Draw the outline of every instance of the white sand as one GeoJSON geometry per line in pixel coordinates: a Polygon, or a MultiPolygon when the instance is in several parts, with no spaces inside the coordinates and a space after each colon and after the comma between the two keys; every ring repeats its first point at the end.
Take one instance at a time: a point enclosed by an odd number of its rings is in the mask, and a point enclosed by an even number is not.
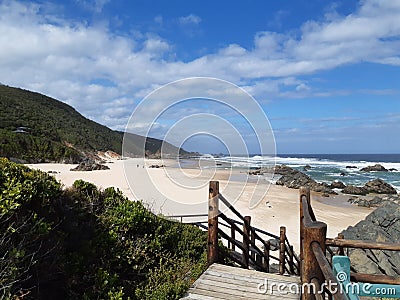
{"type": "MultiPolygon", "coordinates": [[[[267,190],[268,185],[264,182],[255,183],[247,182],[244,186],[243,182],[229,180],[230,170],[219,170],[215,174],[213,170],[205,169],[201,172],[197,169],[185,169],[184,173],[171,166],[177,162],[150,160],[130,159],[126,161],[116,160],[107,164],[111,170],[87,171],[69,171],[77,165],[57,164],[36,164],[27,166],[45,171],[56,171],[55,177],[66,186],[71,186],[75,180],[80,179],[93,183],[102,188],[117,187],[130,199],[135,200],[140,199],[147,203],[156,213],[161,212],[165,215],[207,213],[208,185],[209,180],[220,180],[220,192],[231,202],[237,199],[233,206],[243,215],[248,215],[252,217],[251,224],[262,229],[278,235],[280,226],[286,226],[289,240],[298,251],[299,247],[299,199],[298,190],[273,185],[267,190]],[[256,199],[260,203],[253,209],[249,208],[249,199],[256,199]],[[164,168],[149,168],[151,164],[168,165],[164,168]]],[[[349,205],[345,200],[349,197],[337,196],[323,199],[317,194],[312,194],[312,206],[318,220],[328,224],[328,236],[333,237],[349,226],[354,225],[371,213],[372,209],[349,205]]],[[[201,219],[206,220],[206,216],[201,219]]]]}

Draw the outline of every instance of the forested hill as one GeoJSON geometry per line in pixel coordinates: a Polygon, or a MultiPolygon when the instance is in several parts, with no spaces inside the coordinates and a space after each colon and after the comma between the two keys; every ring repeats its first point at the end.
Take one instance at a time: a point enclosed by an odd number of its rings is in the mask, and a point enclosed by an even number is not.
{"type": "MultiPolygon", "coordinates": [[[[72,107],[62,102],[38,93],[16,88],[0,85],[0,157],[14,158],[32,162],[58,161],[71,162],[76,162],[84,158],[87,154],[110,150],[121,154],[123,132],[114,131],[83,116],[72,107]]],[[[163,141],[155,139],[148,139],[146,146],[147,153],[157,153],[160,149],[163,141]]],[[[179,152],[185,152],[181,148],[179,152]]],[[[176,148],[171,145],[171,149],[176,148]]],[[[134,155],[139,153],[130,153],[134,155]]]]}

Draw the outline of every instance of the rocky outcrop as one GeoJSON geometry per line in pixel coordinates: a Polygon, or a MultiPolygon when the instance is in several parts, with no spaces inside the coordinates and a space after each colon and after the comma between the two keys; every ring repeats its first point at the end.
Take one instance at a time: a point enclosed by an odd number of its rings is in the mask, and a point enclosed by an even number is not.
{"type": "Polygon", "coordinates": [[[106,170],[110,169],[108,166],[101,164],[94,162],[96,161],[90,160],[86,160],[82,162],[75,168],[69,169],[72,171],[85,171],[102,170],[106,170]]]}
{"type": "Polygon", "coordinates": [[[374,207],[379,207],[386,203],[387,202],[395,203],[400,205],[400,196],[398,195],[386,195],[382,196],[376,196],[372,198],[363,197],[353,196],[348,200],[349,203],[364,207],[369,207],[367,208],[374,207]]]}
{"type": "Polygon", "coordinates": [[[303,167],[303,171],[307,171],[313,168],[309,165],[307,165],[303,167]]]}
{"type": "Polygon", "coordinates": [[[365,195],[369,192],[363,187],[359,187],[352,185],[347,185],[342,191],[342,193],[346,194],[359,195],[365,195]]]}
{"type": "Polygon", "coordinates": [[[353,185],[348,185],[347,187],[343,188],[342,193],[346,194],[359,195],[367,195],[368,193],[385,194],[397,194],[397,192],[395,188],[381,179],[376,179],[368,182],[362,187],[355,186],[353,185]]]}
{"type": "Polygon", "coordinates": [[[374,166],[368,166],[361,169],[361,171],[368,172],[375,171],[388,172],[388,170],[386,168],[379,164],[375,164],[374,166]]]}
{"type": "MultiPolygon", "coordinates": [[[[361,221],[357,224],[348,228],[342,232],[345,239],[366,240],[381,242],[396,243],[400,243],[400,205],[390,201],[386,201],[383,205],[367,216],[365,220],[361,221]]],[[[352,266],[356,272],[371,274],[383,274],[393,276],[400,276],[400,255],[394,251],[371,250],[354,249],[350,251],[349,255],[352,266]]]]}
{"type": "Polygon", "coordinates": [[[309,187],[312,191],[330,194],[338,194],[332,190],[326,183],[319,183],[317,182],[307,175],[299,171],[285,165],[276,166],[274,170],[276,174],[282,175],[282,177],[277,180],[276,184],[284,186],[291,188],[299,189],[301,187],[309,187]]]}
{"type": "Polygon", "coordinates": [[[334,181],[334,183],[333,181],[329,187],[332,189],[336,188],[337,189],[344,189],[346,186],[343,182],[339,181],[334,181]]]}
{"type": "Polygon", "coordinates": [[[397,194],[397,192],[395,188],[381,179],[376,179],[368,182],[364,185],[364,189],[366,189],[368,193],[387,194],[397,194]]]}

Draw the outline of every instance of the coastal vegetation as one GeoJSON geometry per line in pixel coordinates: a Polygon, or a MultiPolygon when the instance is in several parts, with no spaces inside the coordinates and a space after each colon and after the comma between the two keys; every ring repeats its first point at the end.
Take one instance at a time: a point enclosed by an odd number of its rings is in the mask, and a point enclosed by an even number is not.
{"type": "Polygon", "coordinates": [[[206,233],[193,226],[169,221],[153,214],[140,201],[130,201],[118,190],[111,188],[100,190],[93,184],[80,180],[75,181],[72,187],[63,189],[61,184],[48,174],[37,170],[33,170],[3,158],[0,161],[0,258],[0,298],[15,299],[179,299],[191,284],[206,268],[206,233]]]}
{"type": "MultiPolygon", "coordinates": [[[[38,93],[8,86],[0,85],[0,156],[23,162],[66,162],[75,163],[100,151],[111,150],[121,155],[124,132],[114,131],[83,116],[72,107],[62,102],[38,93]]],[[[144,137],[130,133],[126,141],[131,155],[138,155],[143,151],[144,137]]],[[[163,141],[147,137],[145,146],[146,154],[151,155],[160,151],[163,141]]],[[[179,149],[167,143],[163,149],[175,153],[187,153],[183,149],[179,149]]]]}

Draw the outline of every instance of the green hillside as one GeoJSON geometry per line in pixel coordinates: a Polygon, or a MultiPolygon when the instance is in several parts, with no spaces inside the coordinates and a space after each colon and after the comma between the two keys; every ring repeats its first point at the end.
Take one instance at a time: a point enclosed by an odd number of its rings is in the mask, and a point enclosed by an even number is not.
{"type": "MultiPolygon", "coordinates": [[[[120,154],[122,145],[123,133],[108,128],[84,117],[72,107],[62,102],[38,93],[16,88],[0,85],[0,156],[19,159],[31,162],[42,162],[57,161],[77,162],[90,153],[111,150],[120,154]]],[[[146,142],[146,151],[150,154],[156,153],[161,147],[162,141],[149,138],[146,142]]],[[[142,151],[139,147],[130,146],[130,155],[140,155],[142,151]]],[[[177,153],[176,147],[169,145],[168,150],[177,153]]],[[[138,136],[132,141],[143,141],[143,137],[138,136]]],[[[185,151],[181,150],[178,152],[185,153],[185,151]]]]}

